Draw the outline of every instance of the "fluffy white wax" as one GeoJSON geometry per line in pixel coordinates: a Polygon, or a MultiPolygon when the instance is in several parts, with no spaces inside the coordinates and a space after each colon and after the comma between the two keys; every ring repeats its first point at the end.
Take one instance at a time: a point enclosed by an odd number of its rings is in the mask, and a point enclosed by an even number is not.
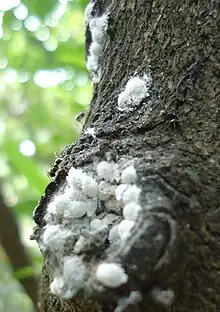
{"type": "Polygon", "coordinates": [[[96,277],[98,281],[102,284],[107,287],[114,288],[116,288],[124,284],[128,281],[128,277],[123,268],[120,264],[114,263],[101,263],[98,267],[96,273],[96,277]]]}

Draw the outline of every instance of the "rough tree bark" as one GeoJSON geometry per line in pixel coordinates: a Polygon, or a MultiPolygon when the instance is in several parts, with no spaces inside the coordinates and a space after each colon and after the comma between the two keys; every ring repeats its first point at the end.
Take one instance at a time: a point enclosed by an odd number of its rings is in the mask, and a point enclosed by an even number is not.
{"type": "MultiPolygon", "coordinates": [[[[50,172],[52,182],[47,188],[35,212],[35,219],[38,225],[34,235],[38,241],[44,225],[43,217],[51,199],[62,187],[69,170],[72,166],[88,170],[94,166],[94,162],[106,160],[106,155],[116,162],[123,156],[133,159],[138,176],[137,184],[141,187],[141,205],[147,207],[146,211],[136,222],[134,236],[141,231],[142,239],[146,244],[136,243],[124,257],[120,258],[121,263],[126,267],[130,279],[129,290],[138,288],[144,297],[138,305],[128,307],[128,311],[153,312],[171,311],[176,312],[212,312],[220,310],[220,297],[219,293],[220,281],[220,206],[219,202],[220,186],[219,146],[220,100],[220,55],[220,3],[216,0],[183,1],[171,0],[119,0],[115,4],[108,0],[97,0],[95,4],[97,14],[107,11],[111,4],[107,31],[109,38],[101,60],[102,74],[100,82],[94,85],[94,92],[88,119],[80,137],[75,143],[67,147],[56,162],[50,172]],[[150,72],[152,79],[149,97],[131,111],[119,111],[117,104],[119,94],[132,76],[145,74],[150,72]],[[156,300],[152,300],[152,290],[156,286],[166,289],[171,288],[175,294],[175,301],[169,306],[160,305],[156,300]],[[156,233],[160,233],[164,244],[155,243],[156,233]],[[89,128],[95,128],[95,135],[88,135],[85,130],[89,128]],[[164,255],[168,256],[162,266],[156,266],[164,255]],[[131,265],[136,266],[135,274],[131,265]],[[150,222],[151,227],[146,226],[146,222],[150,222]],[[173,234],[171,223],[175,229],[173,234]]],[[[50,266],[46,264],[42,273],[43,287],[41,299],[41,311],[104,311],[114,311],[118,300],[128,289],[119,289],[88,299],[78,296],[68,301],[63,302],[49,292],[50,266]]]]}

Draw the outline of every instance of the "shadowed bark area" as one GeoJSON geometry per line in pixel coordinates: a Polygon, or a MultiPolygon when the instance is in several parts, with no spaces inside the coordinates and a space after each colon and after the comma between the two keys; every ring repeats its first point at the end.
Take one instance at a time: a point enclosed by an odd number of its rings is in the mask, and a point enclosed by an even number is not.
{"type": "MultiPolygon", "coordinates": [[[[126,155],[136,160],[139,183],[142,188],[142,205],[146,205],[152,195],[163,193],[169,202],[171,212],[164,212],[164,207],[154,207],[153,215],[142,217],[153,221],[156,212],[164,213],[177,222],[177,237],[175,245],[169,251],[169,262],[155,272],[152,268],[161,256],[147,245],[146,254],[155,252],[152,264],[146,263],[146,268],[135,251],[122,259],[127,266],[135,260],[139,267],[133,279],[141,291],[144,297],[139,306],[129,308],[128,311],[153,312],[171,311],[176,312],[213,312],[220,309],[220,240],[219,236],[220,224],[220,206],[219,202],[220,186],[219,146],[220,100],[219,80],[220,76],[220,6],[219,1],[162,0],[148,1],[136,0],[129,1],[119,0],[110,13],[108,30],[109,41],[104,51],[102,63],[103,76],[100,82],[94,86],[94,93],[88,118],[84,130],[94,126],[96,133],[95,137],[83,133],[77,142],[66,148],[51,170],[53,181],[48,187],[35,212],[35,219],[41,229],[47,204],[55,192],[60,189],[71,166],[79,167],[90,166],[96,159],[103,160],[108,152],[114,160],[126,155]],[[152,78],[152,85],[149,98],[131,112],[118,112],[117,107],[117,97],[130,77],[150,71],[152,78]],[[165,289],[171,287],[175,294],[175,302],[169,307],[158,306],[151,298],[149,291],[156,284],[165,289]]],[[[48,283],[43,283],[42,311],[76,311],[89,312],[93,308],[97,311],[114,311],[115,303],[111,296],[94,300],[99,302],[100,308],[82,298],[79,305],[76,299],[63,303],[51,296],[58,303],[49,308],[48,283]]],[[[111,1],[97,1],[96,5],[102,11],[106,11],[111,1]]],[[[154,220],[152,224],[156,224],[158,231],[166,231],[162,226],[161,220],[154,220]]],[[[43,270],[43,282],[49,274],[43,270]]],[[[144,226],[139,219],[137,227],[144,226]]],[[[166,241],[164,254],[169,246],[166,241]]],[[[146,233],[145,241],[149,240],[146,233]]]]}

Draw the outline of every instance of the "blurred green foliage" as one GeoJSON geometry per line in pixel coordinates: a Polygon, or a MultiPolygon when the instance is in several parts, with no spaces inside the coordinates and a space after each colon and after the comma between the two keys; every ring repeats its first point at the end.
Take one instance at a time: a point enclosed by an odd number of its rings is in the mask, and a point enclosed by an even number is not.
{"type": "Polygon", "coordinates": [[[12,273],[10,269],[10,267],[7,263],[3,261],[2,257],[0,257],[0,311],[3,312],[15,312],[13,311],[22,312],[31,312],[33,311],[31,303],[29,297],[25,295],[24,291],[21,286],[16,280],[17,279],[12,279],[12,273]]]}
{"type": "MultiPolygon", "coordinates": [[[[39,265],[39,255],[35,243],[29,241],[32,224],[31,217],[33,209],[49,181],[46,172],[50,167],[55,158],[62,150],[65,145],[73,142],[79,134],[75,118],[78,113],[86,108],[91,98],[91,87],[88,74],[85,68],[84,59],[84,8],[88,1],[82,0],[0,0],[0,179],[6,203],[12,208],[22,231],[22,235],[34,262],[39,265]]],[[[0,311],[13,311],[2,303],[0,298],[0,311]]],[[[25,308],[21,311],[30,311],[25,308]]]]}

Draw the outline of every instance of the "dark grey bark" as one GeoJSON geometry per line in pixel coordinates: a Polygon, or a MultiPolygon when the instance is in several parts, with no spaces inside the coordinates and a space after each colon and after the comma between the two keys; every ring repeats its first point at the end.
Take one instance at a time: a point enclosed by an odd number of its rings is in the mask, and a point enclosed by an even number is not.
{"type": "MultiPolygon", "coordinates": [[[[38,224],[38,232],[43,226],[43,219],[48,203],[54,194],[60,189],[71,166],[92,169],[96,160],[105,160],[108,152],[115,161],[125,155],[134,159],[142,192],[141,199],[142,206],[152,205],[152,209],[139,218],[133,233],[144,241],[144,245],[131,247],[128,253],[121,250],[119,254],[111,257],[119,257],[130,273],[131,279],[130,290],[135,285],[142,293],[144,298],[137,307],[130,307],[131,311],[211,312],[220,309],[220,297],[219,293],[220,281],[220,240],[219,236],[220,224],[220,207],[219,203],[220,185],[219,147],[220,99],[219,79],[220,75],[220,5],[219,1],[161,0],[150,1],[138,0],[120,0],[113,6],[110,15],[108,32],[109,40],[104,51],[102,62],[103,75],[100,82],[94,86],[94,92],[90,112],[84,130],[92,126],[96,129],[96,137],[87,135],[83,131],[78,141],[67,147],[52,168],[50,173],[53,181],[48,187],[35,212],[35,219],[38,224]],[[135,74],[142,74],[151,71],[152,81],[150,97],[133,111],[125,113],[117,111],[117,97],[130,77],[135,74]],[[172,288],[175,294],[175,302],[169,307],[160,306],[151,299],[150,293],[154,286],[159,286],[163,289],[172,288]],[[163,238],[161,244],[152,243],[159,232],[163,238]],[[168,260],[162,265],[157,265],[165,255],[168,260]],[[175,223],[175,237],[174,241],[171,222],[175,223]],[[137,271],[133,272],[131,268],[133,264],[137,265],[137,271]],[[143,220],[150,222],[150,230],[143,220]],[[158,202],[158,196],[166,199],[158,202]]],[[[49,266],[43,270],[43,288],[41,300],[42,311],[114,311],[116,301],[124,293],[115,293],[93,298],[93,304],[86,299],[78,297],[63,303],[48,292],[49,266]]],[[[110,1],[97,1],[96,7],[103,12],[109,7],[110,1]]]]}

